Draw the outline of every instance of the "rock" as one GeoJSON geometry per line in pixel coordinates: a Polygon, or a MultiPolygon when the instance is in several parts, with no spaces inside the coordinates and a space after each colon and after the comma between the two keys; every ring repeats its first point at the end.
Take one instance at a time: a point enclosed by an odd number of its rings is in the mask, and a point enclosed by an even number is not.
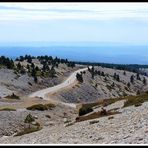
{"type": "Polygon", "coordinates": [[[38,116],[34,116],[35,119],[38,119],[38,116]]]}
{"type": "Polygon", "coordinates": [[[109,119],[109,120],[114,118],[114,116],[111,116],[107,118],[109,119]]]}
{"type": "Polygon", "coordinates": [[[51,118],[51,116],[49,115],[44,115],[48,118],[51,118]]]}
{"type": "Polygon", "coordinates": [[[53,126],[55,124],[52,122],[45,122],[44,126],[53,126]]]}
{"type": "Polygon", "coordinates": [[[127,136],[123,137],[123,139],[126,139],[130,137],[128,134],[127,136]]]}
{"type": "Polygon", "coordinates": [[[33,120],[32,125],[36,125],[38,123],[34,121],[33,120]]]}
{"type": "Polygon", "coordinates": [[[99,120],[92,120],[94,121],[90,121],[89,124],[94,124],[99,122],[99,120]]]}
{"type": "Polygon", "coordinates": [[[142,137],[137,139],[140,141],[144,140],[143,139],[142,137]]]}

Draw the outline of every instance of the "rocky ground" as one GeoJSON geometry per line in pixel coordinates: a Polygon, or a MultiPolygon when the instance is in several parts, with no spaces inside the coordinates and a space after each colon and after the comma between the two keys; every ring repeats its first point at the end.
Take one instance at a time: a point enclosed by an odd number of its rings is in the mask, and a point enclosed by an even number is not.
{"type": "Polygon", "coordinates": [[[24,121],[26,117],[29,113],[34,117],[36,118],[36,122],[39,122],[41,126],[45,127],[48,126],[52,126],[63,125],[64,123],[63,119],[64,117],[64,113],[68,113],[68,116],[69,120],[73,120],[73,117],[77,115],[76,114],[75,111],[71,108],[66,106],[60,105],[56,105],[56,107],[51,110],[43,111],[31,111],[24,108],[25,109],[18,109],[15,111],[0,111],[0,117],[1,121],[0,124],[0,137],[5,136],[9,136],[22,130],[23,128],[28,126],[28,125],[24,123],[24,121]],[[48,118],[47,116],[48,114],[48,118]]]}
{"type": "MultiPolygon", "coordinates": [[[[65,64],[59,64],[59,67],[57,68],[55,68],[57,74],[55,75],[58,76],[53,78],[47,77],[49,78],[38,77],[38,81],[37,85],[34,81],[33,77],[29,76],[27,75],[29,74],[17,74],[13,71],[15,70],[10,70],[5,68],[1,68],[0,71],[0,98],[2,98],[8,95],[11,95],[12,93],[13,92],[18,95],[21,96],[27,95],[33,92],[44,88],[49,87],[56,85],[60,83],[68,77],[66,76],[69,76],[71,72],[76,71],[74,70],[79,69],[79,66],[74,68],[67,67],[65,64]]],[[[34,61],[35,65],[36,65],[39,67],[41,67],[41,65],[36,61],[34,61]]],[[[25,66],[27,65],[27,62],[25,61],[20,63],[25,66]]]]}
{"type": "MultiPolygon", "coordinates": [[[[26,97],[27,94],[45,87],[53,86],[65,80],[70,73],[78,68],[71,69],[66,66],[62,64],[57,70],[58,77],[54,79],[40,79],[38,84],[33,83],[33,78],[26,75],[19,75],[15,74],[12,70],[4,69],[5,68],[0,69],[0,108],[8,107],[18,109],[15,111],[0,111],[0,143],[3,144],[140,144],[138,143],[147,144],[148,142],[148,103],[146,102],[141,105],[143,106],[136,107],[132,106],[123,108],[124,100],[117,102],[106,107],[107,110],[118,108],[119,114],[108,116],[103,117],[92,120],[74,123],[75,119],[78,115],[77,110],[72,107],[62,104],[58,103],[54,109],[46,111],[29,111],[25,108],[34,104],[45,103],[50,103],[40,98],[33,98],[31,99],[26,97]],[[16,137],[13,137],[15,133],[21,130],[26,126],[27,126],[24,122],[25,117],[30,113],[31,113],[41,125],[43,128],[42,130],[32,133],[16,137]],[[12,94],[12,92],[19,95],[21,94],[21,100],[11,99],[7,99],[3,97],[7,96],[12,94]],[[65,126],[65,113],[68,119],[74,124],[70,126],[65,126]],[[32,85],[28,84],[29,81],[32,85]]],[[[102,70],[105,74],[107,79],[106,81],[103,76],[96,76],[92,80],[91,75],[88,71],[83,75],[84,83],[77,83],[63,90],[52,95],[52,99],[56,99],[67,103],[93,102],[101,98],[108,98],[117,97],[130,94],[135,95],[138,90],[142,91],[148,89],[148,85],[144,86],[142,81],[136,80],[131,86],[128,90],[125,88],[130,80],[130,76],[134,74],[136,78],[136,74],[127,71],[125,76],[122,71],[107,68],[97,67],[101,72],[102,70]],[[116,72],[120,77],[120,82],[113,79],[113,74],[116,72]],[[115,85],[114,88],[110,87],[114,81],[115,85]]],[[[96,111],[102,109],[98,107],[93,110],[96,111]]],[[[144,77],[140,75],[141,79],[144,77]]]]}
{"type": "Polygon", "coordinates": [[[17,137],[9,136],[10,137],[4,136],[0,139],[0,143],[3,144],[58,144],[147,144],[148,142],[148,104],[147,102],[143,103],[143,105],[138,107],[130,106],[131,107],[122,108],[124,100],[123,100],[110,105],[105,109],[119,108],[118,112],[122,112],[119,114],[98,118],[99,119],[90,120],[76,123],[73,125],[66,127],[62,124],[56,125],[55,123],[52,127],[50,124],[46,126],[41,130],[37,132],[17,137]],[[93,120],[97,121],[99,121],[91,125],[91,121],[95,121],[93,120]]]}
{"type": "MultiPolygon", "coordinates": [[[[148,89],[148,85],[143,86],[143,81],[142,81],[144,76],[140,75],[141,81],[136,79],[136,73],[126,71],[126,75],[122,74],[125,72],[122,70],[111,69],[109,68],[95,67],[95,70],[100,70],[98,71],[104,72],[105,76],[101,76],[97,75],[92,80],[90,72],[86,71],[86,74],[83,74],[83,80],[84,82],[82,84],[80,83],[68,89],[62,90],[62,91],[55,94],[55,98],[56,97],[65,102],[77,103],[84,102],[91,102],[96,101],[99,99],[104,99],[118,97],[128,95],[136,95],[137,91],[139,90],[141,91],[146,90],[148,89]],[[130,88],[127,87],[127,83],[131,81],[130,80],[131,75],[134,75],[135,77],[134,84],[130,83],[130,88]],[[114,73],[118,74],[120,78],[120,80],[119,82],[114,79],[113,77],[114,73]],[[114,88],[112,85],[114,82],[114,88]],[[106,76],[106,81],[105,79],[106,76]],[[97,83],[97,87],[96,85],[97,83]]],[[[147,81],[148,81],[148,77],[145,77],[147,81]]]]}

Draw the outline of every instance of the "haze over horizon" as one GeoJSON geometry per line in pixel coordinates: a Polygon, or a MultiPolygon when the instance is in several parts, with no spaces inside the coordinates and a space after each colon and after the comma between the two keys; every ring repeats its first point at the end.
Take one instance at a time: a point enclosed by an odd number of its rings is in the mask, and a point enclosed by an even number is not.
{"type": "Polygon", "coordinates": [[[32,52],[37,52],[38,54],[45,53],[56,55],[56,54],[62,57],[72,58],[79,57],[79,60],[91,60],[93,61],[101,58],[103,61],[101,62],[108,62],[114,61],[124,63],[124,62],[139,63],[148,63],[147,57],[148,51],[147,52],[148,40],[147,42],[148,34],[148,3],[0,3],[0,34],[0,47],[28,47],[26,50],[17,48],[6,49],[7,53],[0,48],[0,55],[4,54],[9,55],[20,54],[25,52],[35,54],[37,54],[32,52]],[[48,49],[48,50],[44,48],[40,49],[42,51],[39,51],[36,49],[30,47],[52,47],[48,49]],[[65,46],[58,49],[50,46],[65,46]],[[70,48],[71,47],[78,47],[80,48],[70,48]],[[87,49],[83,48],[87,46],[87,49]],[[67,47],[66,49],[63,47],[67,47]],[[79,56],[77,57],[77,53],[79,56]]]}
{"type": "Polygon", "coordinates": [[[0,30],[1,34],[0,38],[0,42],[36,42],[40,41],[41,42],[100,42],[118,43],[137,44],[147,44],[148,24],[148,3],[0,3],[0,30]]]}

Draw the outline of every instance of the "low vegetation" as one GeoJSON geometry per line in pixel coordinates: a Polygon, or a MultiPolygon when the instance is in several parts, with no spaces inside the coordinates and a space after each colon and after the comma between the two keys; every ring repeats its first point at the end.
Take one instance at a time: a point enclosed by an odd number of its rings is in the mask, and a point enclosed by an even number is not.
{"type": "Polygon", "coordinates": [[[125,97],[126,100],[124,104],[124,107],[132,106],[133,105],[137,107],[138,106],[143,105],[141,104],[147,101],[148,101],[148,93],[144,93],[136,96],[129,96],[125,97]]]}
{"type": "Polygon", "coordinates": [[[16,134],[15,136],[20,136],[34,132],[38,131],[42,129],[40,126],[40,128],[34,127],[30,127],[32,128],[25,128],[21,131],[16,134]]]}
{"type": "Polygon", "coordinates": [[[0,111],[16,111],[16,109],[12,108],[4,108],[0,109],[0,111]]]}
{"type": "Polygon", "coordinates": [[[34,110],[32,111],[37,110],[42,111],[46,110],[50,110],[56,107],[55,106],[55,105],[51,103],[47,103],[49,104],[39,104],[33,105],[29,107],[27,107],[27,110],[34,110]]]}
{"type": "Polygon", "coordinates": [[[100,121],[98,120],[94,120],[89,122],[90,126],[92,124],[98,123],[100,121]]]}
{"type": "Polygon", "coordinates": [[[20,100],[20,97],[16,95],[13,93],[11,94],[13,95],[9,95],[4,98],[10,99],[13,99],[20,100]]]}
{"type": "Polygon", "coordinates": [[[76,122],[87,121],[85,120],[90,120],[102,117],[107,116],[118,114],[121,112],[115,111],[107,111],[104,109],[103,109],[100,111],[91,113],[91,114],[83,116],[80,116],[76,118],[76,122]]]}
{"type": "Polygon", "coordinates": [[[35,121],[35,118],[30,114],[28,114],[25,119],[24,122],[25,124],[26,122],[29,126],[24,128],[22,131],[18,132],[15,136],[20,136],[34,132],[41,130],[42,128],[38,122],[35,122],[35,121]],[[34,121],[35,123],[34,125],[33,123],[34,121]]]}
{"type": "Polygon", "coordinates": [[[100,99],[100,100],[95,102],[82,104],[82,108],[86,108],[87,110],[87,108],[91,108],[99,106],[103,106],[104,107],[114,103],[117,101],[123,100],[125,98],[123,97],[121,97],[119,98],[104,99],[100,99]]]}
{"type": "Polygon", "coordinates": [[[90,106],[84,107],[86,106],[82,106],[79,110],[79,116],[85,115],[86,114],[92,112],[93,110],[90,106]]]}

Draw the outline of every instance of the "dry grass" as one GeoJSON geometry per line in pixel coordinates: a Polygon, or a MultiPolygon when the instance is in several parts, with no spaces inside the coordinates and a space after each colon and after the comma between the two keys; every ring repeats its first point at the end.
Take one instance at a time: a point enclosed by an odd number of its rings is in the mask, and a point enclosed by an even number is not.
{"type": "Polygon", "coordinates": [[[16,95],[14,93],[11,95],[9,95],[4,98],[8,99],[13,99],[20,100],[20,97],[16,95]]]}
{"type": "Polygon", "coordinates": [[[28,110],[34,110],[32,111],[37,110],[42,111],[46,110],[50,110],[56,107],[55,106],[55,105],[51,103],[47,103],[49,104],[39,104],[33,105],[29,107],[25,108],[28,110]]]}
{"type": "Polygon", "coordinates": [[[102,114],[101,111],[97,111],[99,112],[95,112],[86,116],[80,116],[76,118],[76,122],[87,121],[85,120],[90,120],[102,117],[107,116],[118,114],[121,112],[115,111],[107,111],[107,114],[105,115],[102,114]]]}
{"type": "Polygon", "coordinates": [[[143,105],[141,104],[147,101],[148,101],[148,93],[144,93],[136,96],[129,96],[125,97],[126,100],[124,104],[124,107],[126,107],[134,105],[137,107],[141,105],[143,105]]]}
{"type": "Polygon", "coordinates": [[[125,99],[124,97],[119,97],[121,98],[117,98],[105,99],[101,99],[96,102],[82,104],[81,107],[88,108],[96,107],[97,106],[101,106],[105,107],[118,101],[125,99]]]}
{"type": "Polygon", "coordinates": [[[0,111],[16,111],[16,109],[12,108],[4,108],[0,109],[0,111]]]}
{"type": "Polygon", "coordinates": [[[38,131],[42,129],[41,127],[30,127],[32,128],[27,127],[29,128],[24,128],[23,131],[17,133],[15,136],[20,136],[31,133],[38,131]]]}

